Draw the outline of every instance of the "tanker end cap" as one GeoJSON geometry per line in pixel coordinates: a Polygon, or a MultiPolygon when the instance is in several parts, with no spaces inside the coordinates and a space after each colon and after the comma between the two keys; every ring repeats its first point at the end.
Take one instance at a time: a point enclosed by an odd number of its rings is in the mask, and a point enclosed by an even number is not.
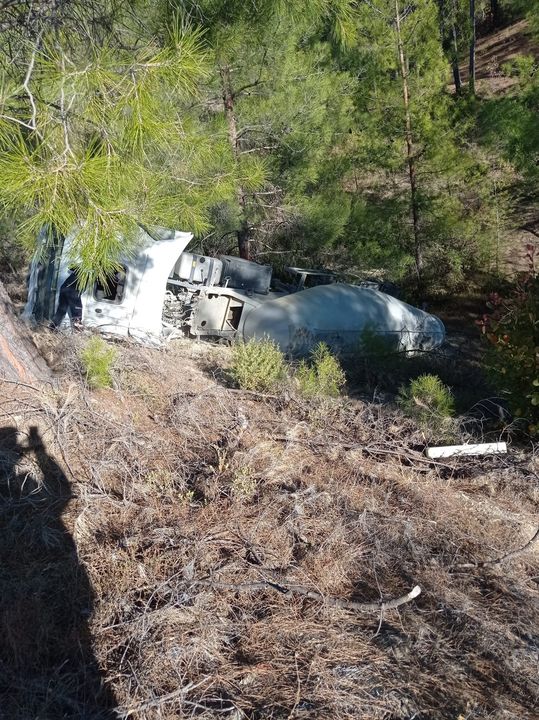
{"type": "Polygon", "coordinates": [[[430,340],[429,344],[432,349],[438,349],[443,343],[446,336],[446,331],[443,322],[437,317],[433,315],[429,315],[425,322],[424,331],[425,335],[430,340]]]}

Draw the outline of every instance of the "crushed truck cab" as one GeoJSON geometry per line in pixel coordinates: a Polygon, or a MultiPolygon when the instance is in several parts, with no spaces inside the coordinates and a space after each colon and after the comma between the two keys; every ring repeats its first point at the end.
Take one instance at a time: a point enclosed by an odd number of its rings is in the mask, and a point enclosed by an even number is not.
{"type": "MultiPolygon", "coordinates": [[[[186,248],[193,237],[191,233],[140,226],[137,250],[133,256],[119,259],[120,270],[104,285],[98,282],[81,293],[83,325],[111,335],[123,336],[154,344],[183,335],[195,338],[242,340],[267,337],[274,340],[285,354],[304,356],[321,340],[336,352],[347,353],[356,351],[367,334],[382,337],[394,348],[401,351],[431,350],[441,345],[445,336],[444,326],[439,319],[369,285],[365,287],[339,282],[334,273],[294,268],[289,268],[296,281],[289,284],[277,281],[272,284],[272,267],[230,256],[211,257],[188,252],[186,248]]],[[[28,298],[24,315],[38,322],[50,321],[57,309],[61,285],[68,276],[74,260],[70,252],[75,234],[47,245],[44,233],[30,268],[28,298]]]]}

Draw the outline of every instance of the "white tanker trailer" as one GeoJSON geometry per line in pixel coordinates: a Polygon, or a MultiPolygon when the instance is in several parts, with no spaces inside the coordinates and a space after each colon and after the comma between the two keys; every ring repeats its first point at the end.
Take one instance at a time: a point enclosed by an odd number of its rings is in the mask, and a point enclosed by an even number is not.
{"type": "MultiPolygon", "coordinates": [[[[272,284],[272,267],[229,256],[211,257],[184,252],[193,234],[161,229],[149,229],[140,227],[138,253],[120,261],[120,270],[104,285],[98,282],[81,293],[82,324],[110,335],[128,336],[154,343],[183,334],[195,338],[242,340],[266,337],[273,339],[285,353],[297,356],[305,355],[320,341],[327,343],[335,352],[343,353],[356,351],[367,334],[385,338],[397,351],[433,350],[444,341],[445,328],[439,319],[376,289],[337,282],[333,273],[289,268],[295,281],[288,286],[278,281],[272,284]],[[306,288],[310,281],[315,287],[306,288]]],[[[24,315],[38,322],[50,322],[57,309],[63,284],[76,260],[69,251],[75,235],[46,244],[44,234],[30,268],[28,298],[24,315]]]]}
{"type": "Polygon", "coordinates": [[[374,335],[384,339],[388,347],[396,351],[429,350],[437,348],[444,341],[445,331],[443,324],[439,319],[378,290],[339,283],[306,289],[300,292],[266,302],[247,313],[240,327],[242,339],[260,338],[266,335],[275,340],[282,350],[293,355],[303,355],[309,352],[321,340],[339,354],[357,351],[366,340],[374,335]]]}

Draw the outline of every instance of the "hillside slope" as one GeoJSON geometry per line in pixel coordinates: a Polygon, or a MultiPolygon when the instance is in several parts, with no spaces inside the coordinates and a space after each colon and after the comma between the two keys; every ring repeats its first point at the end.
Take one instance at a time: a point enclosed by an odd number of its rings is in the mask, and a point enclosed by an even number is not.
{"type": "Polygon", "coordinates": [[[355,400],[315,403],[285,395],[264,397],[228,389],[221,380],[228,350],[181,342],[163,351],[122,346],[115,390],[89,392],[77,377],[72,340],[50,350],[57,362],[59,387],[39,390],[0,382],[2,422],[0,453],[3,548],[11,570],[2,574],[0,626],[3,639],[0,717],[169,719],[182,717],[362,719],[536,718],[538,709],[538,594],[537,543],[508,561],[474,567],[525,545],[536,533],[538,502],[537,458],[514,447],[508,456],[431,463],[418,452],[424,436],[395,409],[355,400]],[[420,596],[394,610],[364,612],[353,605],[403,596],[419,584],[420,596]]]}
{"type": "MultiPolygon", "coordinates": [[[[539,59],[539,46],[529,33],[529,23],[523,19],[508,26],[494,31],[478,39],[476,45],[476,90],[479,96],[487,96],[506,92],[517,84],[518,80],[514,77],[509,77],[502,70],[503,65],[520,56],[529,55],[539,59]]],[[[467,60],[460,65],[461,76],[464,83],[468,82],[469,67],[467,60]]]]}

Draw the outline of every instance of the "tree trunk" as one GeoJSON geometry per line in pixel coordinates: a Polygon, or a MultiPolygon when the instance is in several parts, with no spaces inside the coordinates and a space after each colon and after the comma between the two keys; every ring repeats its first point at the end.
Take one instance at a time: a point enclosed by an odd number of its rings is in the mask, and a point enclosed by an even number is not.
{"type": "Polygon", "coordinates": [[[452,22],[452,42],[453,46],[452,51],[452,68],[456,94],[461,94],[462,85],[459,64],[458,41],[456,23],[456,17],[453,17],[452,22]]]}
{"type": "Polygon", "coordinates": [[[490,4],[491,12],[492,23],[494,28],[497,28],[501,23],[501,16],[499,0],[491,0],[490,4]]]}
{"type": "Polygon", "coordinates": [[[475,10],[475,0],[469,0],[470,22],[470,30],[471,34],[470,37],[469,60],[469,92],[473,97],[475,94],[475,71],[476,73],[475,63],[476,27],[475,10]]]}
{"type": "Polygon", "coordinates": [[[2,283],[0,281],[0,379],[34,385],[50,379],[51,373],[44,360],[26,332],[24,326],[15,315],[11,301],[2,283]]]}
{"type": "MultiPolygon", "coordinates": [[[[234,93],[232,87],[230,75],[230,70],[228,66],[224,66],[220,68],[220,74],[222,83],[223,101],[225,116],[227,123],[229,141],[237,168],[239,165],[239,155],[237,121],[234,110],[234,93]]],[[[247,216],[246,198],[245,191],[242,185],[238,184],[236,192],[237,203],[240,209],[241,221],[240,227],[237,231],[238,247],[239,254],[242,259],[250,260],[250,227],[247,216]]]]}
{"type": "Polygon", "coordinates": [[[457,44],[457,30],[453,24],[453,41],[455,49],[453,58],[451,62],[451,67],[453,71],[453,81],[455,84],[455,91],[459,96],[462,91],[462,81],[460,77],[460,73],[459,62],[456,48],[457,44]]]}
{"type": "Polygon", "coordinates": [[[458,53],[458,39],[456,25],[457,14],[456,13],[455,0],[451,1],[451,10],[447,10],[449,6],[446,0],[439,0],[440,33],[443,50],[450,59],[455,88],[456,93],[460,95],[461,89],[461,80],[458,53]]]}
{"type": "Polygon", "coordinates": [[[395,0],[396,16],[396,24],[398,52],[403,92],[403,100],[405,115],[405,134],[410,191],[412,220],[414,240],[414,256],[418,287],[421,288],[422,282],[423,258],[419,224],[419,211],[416,168],[413,144],[413,138],[409,96],[408,77],[401,31],[401,20],[398,0],[395,0]]]}

